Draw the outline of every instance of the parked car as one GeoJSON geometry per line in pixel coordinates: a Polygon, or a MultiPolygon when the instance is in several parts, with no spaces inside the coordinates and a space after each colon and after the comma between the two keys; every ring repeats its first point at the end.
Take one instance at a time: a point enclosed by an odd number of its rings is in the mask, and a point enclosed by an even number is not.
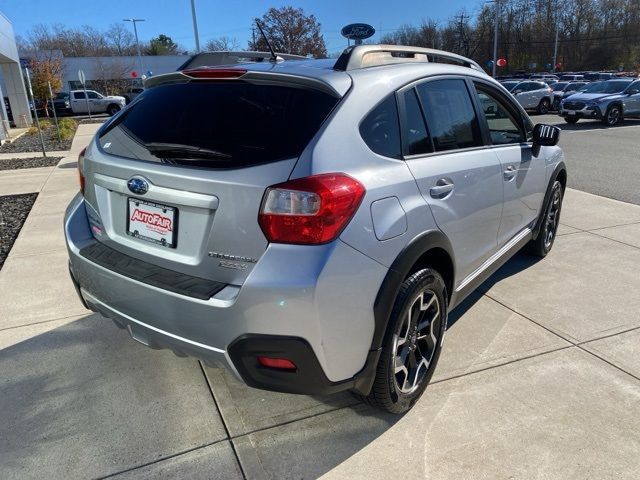
{"type": "Polygon", "coordinates": [[[49,100],[49,109],[55,109],[57,114],[61,114],[72,113],[70,98],[70,94],[67,92],[60,92],[52,99],[54,100],[49,100]]]}
{"type": "Polygon", "coordinates": [[[629,78],[620,78],[589,85],[581,92],[571,96],[560,102],[560,113],[569,124],[577,123],[581,118],[601,120],[605,125],[614,126],[622,122],[625,117],[640,117],[640,80],[629,78]]]}
{"type": "Polygon", "coordinates": [[[126,104],[128,104],[136,98],[144,91],[144,87],[131,87],[126,90],[125,91],[122,95],[125,99],[126,104]]]}
{"type": "Polygon", "coordinates": [[[612,73],[606,72],[591,72],[583,75],[583,79],[590,82],[603,81],[604,81],[616,78],[614,77],[616,76],[612,73]]]}
{"type": "Polygon", "coordinates": [[[534,80],[546,82],[551,81],[558,81],[559,79],[558,75],[552,74],[532,74],[529,78],[530,80],[534,80]]]}
{"type": "Polygon", "coordinates": [[[580,81],[584,79],[584,76],[580,74],[562,74],[559,80],[561,82],[567,82],[580,81]]]}
{"type": "Polygon", "coordinates": [[[560,102],[565,98],[577,92],[582,88],[589,84],[588,82],[576,81],[577,82],[572,81],[570,82],[559,82],[552,86],[551,87],[553,91],[552,110],[559,110],[560,102]]]}
{"type": "Polygon", "coordinates": [[[544,82],[540,81],[525,80],[511,87],[509,91],[516,99],[520,105],[527,110],[534,110],[540,114],[544,114],[548,113],[551,107],[553,90],[544,82]]]}
{"type": "Polygon", "coordinates": [[[560,128],[533,124],[522,107],[472,60],[442,51],[403,46],[363,45],[349,48],[337,59],[288,61],[217,68],[201,68],[155,76],[146,81],[145,101],[135,103],[103,126],[78,159],[80,191],[66,210],[64,225],[72,279],[85,306],[112,319],[139,342],[226,366],[251,387],[312,395],[351,389],[374,405],[395,413],[405,412],[418,400],[433,374],[442,346],[449,312],[523,246],[535,255],[544,256],[553,248],[567,176],[558,139],[560,128]]]}
{"type": "Polygon", "coordinates": [[[87,99],[85,99],[85,90],[73,90],[70,92],[71,106],[73,113],[82,114],[88,113],[88,107],[92,113],[107,113],[112,116],[122,109],[126,104],[125,98],[121,96],[105,96],[93,90],[87,90],[87,99]]]}

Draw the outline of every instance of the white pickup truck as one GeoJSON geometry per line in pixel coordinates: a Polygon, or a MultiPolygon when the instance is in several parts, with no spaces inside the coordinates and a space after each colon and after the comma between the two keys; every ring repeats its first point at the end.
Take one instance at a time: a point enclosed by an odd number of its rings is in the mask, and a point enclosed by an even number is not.
{"type": "Polygon", "coordinates": [[[112,116],[125,106],[126,102],[124,97],[120,96],[105,96],[93,90],[86,90],[87,99],[85,99],[85,90],[72,90],[70,93],[70,105],[73,113],[80,114],[88,113],[87,106],[87,102],[91,113],[107,113],[112,116]]]}

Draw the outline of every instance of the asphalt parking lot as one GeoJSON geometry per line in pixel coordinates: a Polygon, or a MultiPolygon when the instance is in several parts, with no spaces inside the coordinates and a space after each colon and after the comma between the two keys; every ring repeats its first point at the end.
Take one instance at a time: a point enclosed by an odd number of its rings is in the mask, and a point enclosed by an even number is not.
{"type": "Polygon", "coordinates": [[[581,120],[576,124],[570,125],[557,115],[531,115],[532,120],[536,123],[545,123],[560,126],[562,130],[560,145],[565,149],[567,166],[569,173],[569,187],[631,203],[640,204],[640,189],[637,182],[640,177],[640,120],[627,119],[620,127],[606,127],[598,121],[581,120]]]}
{"type": "MultiPolygon", "coordinates": [[[[443,353],[432,384],[412,411],[401,417],[384,414],[359,403],[347,393],[326,397],[284,395],[247,388],[224,371],[139,345],[109,321],[82,309],[67,274],[67,257],[60,225],[64,208],[77,189],[74,165],[78,151],[88,142],[97,125],[81,125],[70,153],[58,167],[0,172],[0,195],[26,186],[40,194],[0,274],[0,475],[6,479],[145,478],[371,478],[413,476],[434,479],[498,478],[533,479],[637,478],[640,467],[640,286],[640,207],[571,189],[566,194],[560,234],[550,255],[540,262],[520,253],[509,262],[451,315],[443,353]]],[[[565,131],[562,138],[573,188],[591,164],[581,158],[582,141],[607,142],[633,128],[610,131],[586,126],[585,130],[565,131]]],[[[612,163],[591,152],[590,162],[612,163]]],[[[550,123],[558,117],[533,117],[550,123]]]]}

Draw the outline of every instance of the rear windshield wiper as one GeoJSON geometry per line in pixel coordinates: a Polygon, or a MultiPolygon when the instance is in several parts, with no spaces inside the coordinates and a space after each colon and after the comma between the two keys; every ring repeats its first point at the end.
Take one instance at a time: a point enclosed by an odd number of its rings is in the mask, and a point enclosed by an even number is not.
{"type": "Polygon", "coordinates": [[[231,159],[232,155],[222,152],[189,145],[158,142],[150,142],[143,145],[154,155],[160,158],[178,158],[182,159],[195,158],[206,158],[227,159],[231,159]]]}

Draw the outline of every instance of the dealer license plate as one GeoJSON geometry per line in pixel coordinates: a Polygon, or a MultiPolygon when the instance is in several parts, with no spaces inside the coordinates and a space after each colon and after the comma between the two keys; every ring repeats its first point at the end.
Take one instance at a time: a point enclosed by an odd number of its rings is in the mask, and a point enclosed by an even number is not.
{"type": "Polygon", "coordinates": [[[175,248],[177,241],[177,226],[178,212],[177,208],[135,198],[128,198],[127,234],[139,239],[170,248],[175,248]]]}

